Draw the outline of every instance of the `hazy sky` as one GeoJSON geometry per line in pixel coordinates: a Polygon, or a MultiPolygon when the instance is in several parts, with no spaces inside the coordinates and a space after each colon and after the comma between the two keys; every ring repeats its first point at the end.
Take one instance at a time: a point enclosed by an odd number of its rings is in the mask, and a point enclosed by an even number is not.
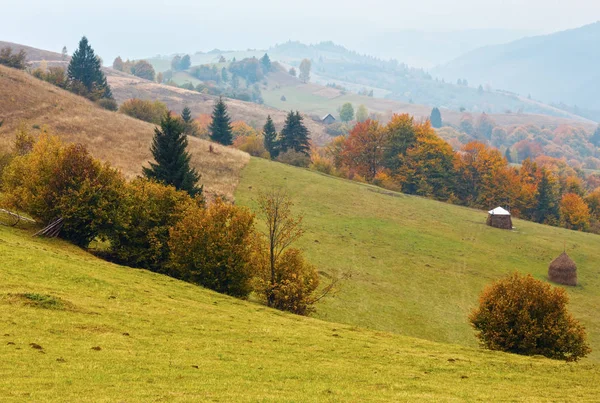
{"type": "Polygon", "coordinates": [[[354,41],[376,34],[406,30],[437,31],[494,28],[528,30],[532,32],[551,32],[580,26],[600,20],[600,1],[596,0],[394,0],[301,0],[297,1],[237,0],[178,0],[166,1],[146,0],[142,1],[112,0],[95,1],[73,0],[54,1],[42,0],[0,0],[7,14],[3,15],[0,27],[0,40],[15,42],[59,52],[64,44],[71,53],[82,35],[87,35],[96,52],[109,62],[117,55],[133,58],[178,52],[192,52],[197,50],[263,48],[289,39],[312,43],[330,39],[351,48],[354,41]]]}

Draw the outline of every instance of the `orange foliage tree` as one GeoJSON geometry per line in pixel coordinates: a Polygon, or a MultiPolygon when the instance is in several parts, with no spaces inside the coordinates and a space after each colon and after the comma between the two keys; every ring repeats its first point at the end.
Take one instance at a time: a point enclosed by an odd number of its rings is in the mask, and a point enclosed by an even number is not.
{"type": "Polygon", "coordinates": [[[589,208],[581,196],[573,193],[564,194],[560,202],[560,219],[563,226],[567,228],[584,231],[588,229],[590,222],[590,213],[589,208]]]}
{"type": "Polygon", "coordinates": [[[342,157],[344,165],[348,167],[350,171],[359,175],[366,179],[367,181],[371,181],[383,167],[382,165],[387,136],[385,131],[377,121],[367,120],[366,121],[357,123],[350,133],[343,146],[342,157]]]}

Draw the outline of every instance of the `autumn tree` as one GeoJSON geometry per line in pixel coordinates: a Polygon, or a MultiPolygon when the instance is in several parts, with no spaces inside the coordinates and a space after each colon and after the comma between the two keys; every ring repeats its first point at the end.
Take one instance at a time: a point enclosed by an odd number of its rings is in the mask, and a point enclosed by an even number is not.
{"type": "Polygon", "coordinates": [[[257,249],[255,255],[255,262],[258,272],[256,290],[269,307],[284,310],[303,315],[309,313],[315,300],[314,293],[319,283],[317,271],[313,266],[306,262],[300,250],[290,247],[303,235],[302,222],[302,217],[294,217],[291,211],[293,204],[287,193],[277,190],[260,194],[258,201],[259,209],[259,215],[266,225],[267,231],[257,244],[257,249]]]}
{"type": "Polygon", "coordinates": [[[380,125],[378,121],[366,120],[368,121],[356,124],[349,134],[343,145],[342,156],[343,164],[353,172],[359,175],[367,181],[372,181],[374,178],[383,168],[384,155],[388,137],[385,129],[380,125]]]}
{"type": "Polygon", "coordinates": [[[124,180],[118,171],[92,157],[84,146],[79,144],[63,145],[58,138],[43,132],[31,151],[23,155],[16,156],[4,170],[2,181],[5,204],[14,210],[25,212],[40,223],[46,225],[58,219],[63,220],[60,236],[65,239],[81,247],[87,247],[92,240],[109,229],[117,217],[117,207],[121,197],[121,190],[124,184],[124,180]]]}
{"type": "Polygon", "coordinates": [[[155,79],[155,71],[153,67],[150,63],[145,60],[140,60],[133,65],[131,69],[131,73],[136,76],[147,80],[154,81],[155,79]]]}
{"type": "Polygon", "coordinates": [[[121,57],[119,56],[117,56],[114,60],[112,65],[113,69],[123,72],[124,70],[124,63],[121,57]]]}
{"type": "Polygon", "coordinates": [[[414,146],[417,141],[414,124],[414,120],[409,114],[394,114],[385,128],[386,134],[385,138],[386,144],[379,146],[383,152],[383,165],[393,173],[397,172],[401,167],[404,155],[406,155],[408,149],[414,146]]]}
{"type": "Polygon", "coordinates": [[[210,138],[211,140],[224,145],[230,145],[233,143],[233,139],[231,121],[227,111],[227,106],[221,97],[214,107],[212,117],[212,121],[209,127],[210,138]]]}
{"type": "Polygon", "coordinates": [[[477,133],[480,138],[488,140],[492,139],[492,133],[495,126],[495,123],[491,117],[484,112],[479,116],[477,121],[476,128],[477,133]]]}
{"type": "Polygon", "coordinates": [[[567,228],[577,230],[584,231],[589,228],[590,218],[590,213],[589,208],[581,196],[573,193],[568,193],[562,196],[560,203],[560,220],[562,225],[567,228]]]}
{"type": "Polygon", "coordinates": [[[473,117],[470,113],[466,113],[461,116],[460,124],[459,127],[461,131],[468,135],[473,135],[475,134],[475,130],[473,121],[473,117]]]}
{"type": "Polygon", "coordinates": [[[440,110],[436,107],[435,106],[432,110],[430,117],[431,126],[434,128],[441,128],[442,126],[442,119],[440,110]]]}
{"type": "Polygon", "coordinates": [[[308,130],[303,123],[303,119],[299,112],[290,111],[287,116],[284,125],[284,127],[281,132],[279,142],[279,152],[284,153],[290,150],[295,152],[304,154],[308,156],[310,151],[310,139],[308,130]]]}
{"type": "Polygon", "coordinates": [[[176,276],[190,282],[201,285],[215,291],[237,297],[246,298],[252,290],[251,282],[255,272],[252,263],[254,235],[254,216],[245,208],[228,204],[218,199],[205,209],[199,208],[189,209],[181,220],[171,228],[168,245],[171,253],[172,268],[176,276]]]}
{"type": "Polygon", "coordinates": [[[4,65],[8,67],[24,70],[26,67],[26,52],[22,49],[17,53],[13,53],[12,47],[5,47],[0,50],[0,65],[4,65]]]}
{"type": "Polygon", "coordinates": [[[340,119],[344,122],[346,123],[352,121],[354,118],[354,109],[351,103],[348,102],[343,104],[340,110],[340,119]]]}
{"type": "Polygon", "coordinates": [[[74,92],[96,101],[102,98],[113,99],[112,93],[102,69],[100,58],[96,56],[85,35],[80,41],[78,49],[73,54],[67,70],[67,75],[69,83],[69,88],[74,92]]]}
{"type": "Polygon", "coordinates": [[[144,100],[135,98],[124,101],[119,108],[120,112],[137,119],[156,124],[160,124],[166,113],[168,113],[168,109],[166,105],[158,100],[154,101],[144,100]]]}
{"type": "Polygon", "coordinates": [[[591,352],[586,340],[586,334],[582,325],[569,314],[566,308],[568,301],[568,295],[564,289],[559,287],[554,288],[547,283],[534,279],[531,275],[523,276],[517,273],[489,285],[480,296],[479,305],[469,316],[469,320],[477,332],[477,337],[486,348],[524,355],[542,355],[548,358],[575,361],[584,357],[591,352]]]}
{"type": "Polygon", "coordinates": [[[278,145],[277,134],[275,126],[271,117],[268,115],[266,122],[263,128],[264,147],[268,152],[271,158],[276,158],[278,154],[278,145]]]}
{"type": "Polygon", "coordinates": [[[359,122],[363,122],[367,120],[369,115],[368,116],[368,111],[365,105],[361,104],[357,109],[356,114],[356,120],[359,122]]]}
{"type": "Polygon", "coordinates": [[[311,61],[308,59],[303,59],[299,67],[300,72],[299,77],[299,78],[303,83],[307,83],[310,79],[311,65],[311,61]]]}
{"type": "Polygon", "coordinates": [[[182,219],[188,209],[202,205],[202,198],[193,199],[184,191],[177,191],[174,186],[169,186],[144,178],[138,178],[126,185],[119,203],[119,214],[107,237],[110,242],[110,254],[115,261],[133,267],[145,268],[153,271],[172,275],[168,269],[170,251],[168,246],[169,236],[169,229],[182,219]]]}
{"type": "Polygon", "coordinates": [[[156,162],[149,162],[150,168],[144,167],[143,172],[146,177],[168,185],[174,186],[178,190],[182,190],[193,196],[202,195],[202,187],[197,186],[200,176],[194,168],[190,167],[190,162],[191,156],[187,151],[188,139],[184,132],[184,127],[180,119],[172,117],[170,113],[166,113],[160,123],[160,128],[155,128],[155,131],[151,151],[156,162]]]}

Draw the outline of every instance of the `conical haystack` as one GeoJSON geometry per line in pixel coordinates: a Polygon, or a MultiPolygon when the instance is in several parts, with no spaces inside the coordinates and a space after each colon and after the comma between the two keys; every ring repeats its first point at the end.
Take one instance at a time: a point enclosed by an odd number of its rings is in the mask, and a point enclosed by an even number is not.
{"type": "Polygon", "coordinates": [[[550,280],[556,283],[564,285],[573,286],[577,286],[577,267],[574,261],[564,252],[553,261],[552,261],[549,267],[548,276],[550,280]]]}

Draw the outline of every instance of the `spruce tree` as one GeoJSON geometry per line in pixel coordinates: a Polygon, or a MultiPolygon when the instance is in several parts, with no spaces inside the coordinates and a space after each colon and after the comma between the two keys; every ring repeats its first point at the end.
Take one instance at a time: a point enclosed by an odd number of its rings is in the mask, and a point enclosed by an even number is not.
{"type": "Polygon", "coordinates": [[[270,58],[269,58],[268,54],[265,53],[265,54],[260,60],[264,74],[270,72],[272,67],[270,58]]]}
{"type": "Polygon", "coordinates": [[[442,126],[442,119],[440,110],[436,107],[435,106],[432,110],[430,118],[431,126],[434,128],[441,128],[442,126]]]}
{"type": "Polygon", "coordinates": [[[186,150],[188,143],[187,137],[184,133],[184,127],[180,119],[172,117],[168,112],[161,120],[160,129],[156,127],[151,150],[156,163],[149,162],[150,168],[143,167],[143,172],[146,177],[168,185],[173,185],[176,189],[188,192],[191,196],[200,195],[202,192],[202,187],[198,187],[197,183],[200,177],[196,170],[190,167],[189,163],[191,158],[189,154],[186,150]]]}
{"type": "Polygon", "coordinates": [[[309,137],[309,132],[302,122],[303,119],[299,112],[290,111],[286,118],[285,124],[281,134],[279,144],[280,152],[284,152],[291,150],[309,155],[310,148],[309,137]]]}
{"type": "Polygon", "coordinates": [[[508,163],[512,163],[512,158],[510,148],[507,148],[505,152],[505,157],[508,163]]]}
{"type": "Polygon", "coordinates": [[[71,88],[83,86],[87,93],[85,95],[94,100],[102,98],[112,99],[112,93],[105,76],[101,69],[101,61],[95,54],[86,37],[85,36],[80,40],[78,49],[73,54],[68,67],[67,75],[71,88]]]}
{"type": "Polygon", "coordinates": [[[211,140],[224,145],[231,145],[233,141],[231,122],[230,118],[227,112],[227,106],[221,97],[215,105],[212,116],[212,121],[209,126],[210,138],[211,140]]]}
{"type": "Polygon", "coordinates": [[[537,204],[533,216],[534,222],[542,223],[557,224],[559,216],[559,207],[557,202],[558,196],[558,190],[555,183],[552,179],[549,172],[545,169],[542,169],[542,173],[540,181],[537,188],[537,204]]]}
{"type": "Polygon", "coordinates": [[[263,129],[264,143],[265,148],[273,159],[278,156],[278,149],[277,132],[271,117],[269,115],[263,129]]]}
{"type": "Polygon", "coordinates": [[[187,124],[191,123],[192,120],[191,111],[189,108],[190,107],[185,106],[181,114],[181,117],[184,123],[187,124]]]}

